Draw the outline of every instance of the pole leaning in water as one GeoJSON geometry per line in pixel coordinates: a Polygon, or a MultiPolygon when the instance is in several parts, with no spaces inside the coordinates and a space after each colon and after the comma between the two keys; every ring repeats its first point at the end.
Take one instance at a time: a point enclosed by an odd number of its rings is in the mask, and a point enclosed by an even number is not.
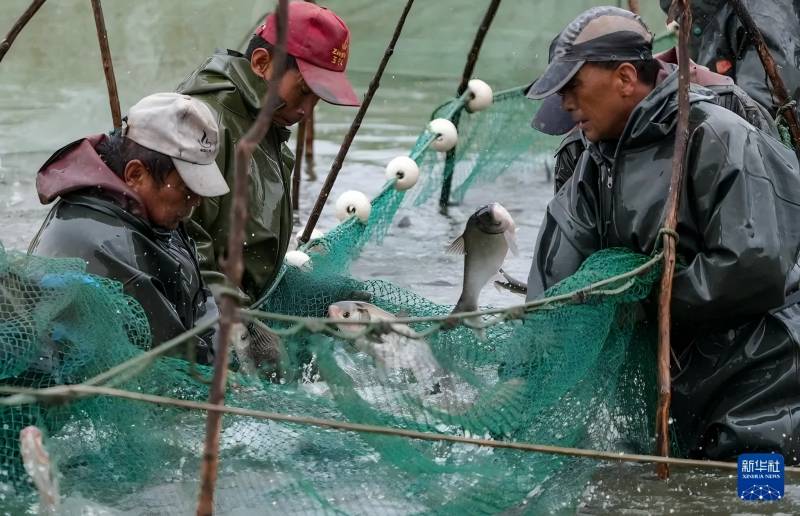
{"type": "Polygon", "coordinates": [[[0,62],[2,60],[10,48],[17,36],[44,3],[47,0],[34,0],[26,10],[14,24],[4,38],[0,43],[0,62]]]}
{"type": "MultiPolygon", "coordinates": [[[[765,71],[769,78],[772,92],[780,106],[787,106],[791,99],[784,83],[779,73],[775,62],[758,27],[747,9],[740,0],[730,0],[731,6],[749,35],[753,41],[765,71]]],[[[800,127],[795,109],[790,107],[784,110],[783,115],[787,123],[793,142],[795,150],[800,159],[800,127]]]]}
{"type": "Polygon", "coordinates": [[[299,192],[301,181],[302,166],[305,143],[307,126],[307,122],[305,119],[299,122],[296,138],[295,157],[292,176],[292,187],[291,191],[292,207],[292,211],[299,211],[299,192]]]}
{"type": "MultiPolygon", "coordinates": [[[[231,230],[229,234],[227,255],[222,265],[229,282],[233,285],[239,285],[243,274],[243,254],[242,243],[245,238],[244,228],[247,216],[248,180],[247,171],[253,152],[269,130],[274,112],[279,103],[278,88],[286,67],[286,51],[285,46],[288,22],[288,0],[279,0],[277,8],[277,25],[278,41],[274,49],[275,71],[270,81],[270,85],[260,111],[253,125],[237,144],[235,151],[235,176],[233,188],[233,202],[231,210],[231,230]]],[[[220,340],[214,359],[214,371],[209,399],[209,404],[220,405],[224,404],[229,354],[228,349],[234,326],[239,320],[238,299],[231,293],[223,294],[220,309],[220,340]]],[[[221,412],[209,412],[207,416],[205,441],[201,469],[201,481],[197,512],[198,516],[208,516],[213,514],[214,492],[217,476],[222,416],[221,412]]]]}
{"type": "Polygon", "coordinates": [[[115,129],[121,128],[122,120],[118,92],[113,67],[102,8],[100,0],[91,0],[101,54],[104,73],[106,81],[112,118],[113,125],[115,129]]]}
{"type": "MultiPolygon", "coordinates": [[[[672,0],[677,2],[681,12],[678,45],[679,80],[678,97],[678,119],[675,138],[675,146],[666,215],[662,232],[664,255],[664,268],[661,279],[658,312],[658,382],[659,392],[656,421],[657,454],[665,457],[669,455],[669,417],[671,398],[670,354],[671,348],[671,297],[676,254],[677,235],[675,231],[685,168],[685,157],[688,143],[689,107],[689,58],[688,41],[691,28],[690,0],[672,0]]],[[[669,479],[669,465],[659,463],[656,469],[660,479],[669,479]]]]}
{"type": "MultiPolygon", "coordinates": [[[[486,11],[476,34],[469,52],[467,58],[462,74],[461,81],[457,89],[457,96],[461,96],[465,91],[474,71],[485,37],[492,23],[500,4],[500,0],[492,0],[486,11]]],[[[455,165],[456,148],[454,147],[447,152],[445,160],[444,178],[440,194],[439,204],[442,211],[446,210],[449,203],[452,186],[453,173],[455,165]]],[[[460,116],[458,114],[452,121],[457,128],[460,116]]]]}
{"type": "Polygon", "coordinates": [[[408,0],[396,25],[393,35],[380,63],[369,85],[368,90],[346,135],[318,197],[307,222],[304,231],[299,240],[301,244],[307,243],[318,221],[326,201],[332,189],[347,153],[358,130],[374,95],[380,85],[380,81],[388,62],[394,51],[394,47],[400,35],[407,16],[414,0],[408,0]]]}

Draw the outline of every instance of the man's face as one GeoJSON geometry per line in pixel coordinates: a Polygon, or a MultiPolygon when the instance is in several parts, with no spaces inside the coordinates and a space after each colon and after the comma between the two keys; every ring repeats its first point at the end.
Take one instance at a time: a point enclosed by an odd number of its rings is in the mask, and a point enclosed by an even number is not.
{"type": "Polygon", "coordinates": [[[276,123],[282,126],[290,126],[299,122],[312,112],[319,99],[308,87],[297,69],[286,70],[279,86],[279,95],[281,99],[285,104],[278,110],[274,114],[273,118],[276,123]]]}
{"type": "Polygon", "coordinates": [[[631,111],[625,92],[626,85],[617,70],[609,70],[587,63],[579,71],[559,92],[562,97],[562,108],[571,114],[572,118],[580,127],[589,141],[594,142],[617,139],[621,136],[631,111]]]}
{"type": "Polygon", "coordinates": [[[175,168],[167,175],[163,184],[158,185],[145,167],[141,165],[144,170],[134,184],[128,183],[134,191],[138,194],[146,208],[148,217],[152,224],[167,229],[176,229],[180,222],[188,218],[195,207],[199,206],[201,197],[189,189],[185,184],[175,168]]]}

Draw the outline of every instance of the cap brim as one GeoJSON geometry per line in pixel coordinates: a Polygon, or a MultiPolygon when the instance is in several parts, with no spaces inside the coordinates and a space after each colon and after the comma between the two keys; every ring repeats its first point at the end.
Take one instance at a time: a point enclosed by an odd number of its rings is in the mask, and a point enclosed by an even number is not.
{"type": "Polygon", "coordinates": [[[314,93],[323,100],[332,104],[344,106],[359,106],[361,102],[353,89],[345,73],[325,69],[311,64],[300,59],[296,59],[299,70],[305,82],[314,93]]]}
{"type": "Polygon", "coordinates": [[[192,192],[202,197],[215,197],[227,194],[230,190],[225,180],[216,163],[212,161],[210,164],[198,164],[180,160],[176,158],[172,158],[174,164],[179,174],[186,185],[192,192]]]}
{"type": "Polygon", "coordinates": [[[538,109],[531,123],[532,128],[549,135],[563,135],[570,131],[576,124],[569,113],[561,108],[561,97],[553,95],[544,99],[538,109]]]}
{"type": "Polygon", "coordinates": [[[585,63],[584,59],[579,61],[554,61],[549,64],[540,78],[532,84],[527,93],[527,97],[536,100],[546,98],[556,93],[564,87],[580,69],[585,63]]]}

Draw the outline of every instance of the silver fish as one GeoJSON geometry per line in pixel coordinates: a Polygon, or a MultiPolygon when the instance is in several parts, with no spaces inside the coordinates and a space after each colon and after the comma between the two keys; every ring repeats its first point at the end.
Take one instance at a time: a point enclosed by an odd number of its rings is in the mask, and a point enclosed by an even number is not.
{"type": "MultiPolygon", "coordinates": [[[[328,311],[329,318],[359,321],[389,321],[392,331],[378,337],[362,337],[355,340],[354,344],[357,349],[372,357],[381,368],[388,370],[406,369],[411,371],[418,384],[422,385],[430,393],[438,393],[441,386],[439,381],[446,376],[427,343],[411,328],[403,323],[390,323],[398,318],[394,315],[372,304],[360,301],[340,301],[329,306],[328,311]]],[[[364,330],[365,325],[341,323],[337,325],[340,331],[350,333],[357,333],[364,330]]]]}
{"type": "Polygon", "coordinates": [[[527,283],[517,279],[507,273],[501,268],[499,272],[503,279],[494,280],[495,285],[498,290],[503,289],[507,290],[512,293],[522,295],[523,297],[527,295],[527,289],[528,291],[527,283]]]}
{"type": "Polygon", "coordinates": [[[46,515],[56,514],[60,500],[58,484],[58,479],[51,465],[49,455],[43,446],[42,433],[36,426],[27,426],[20,431],[20,451],[25,469],[39,492],[39,515],[46,515]]]}
{"type": "Polygon", "coordinates": [[[463,286],[461,295],[452,313],[468,312],[477,310],[479,293],[489,280],[497,274],[509,250],[514,254],[518,254],[516,242],[516,229],[513,219],[505,208],[498,203],[492,203],[480,208],[468,219],[464,233],[455,240],[447,250],[448,254],[465,254],[463,286]]]}

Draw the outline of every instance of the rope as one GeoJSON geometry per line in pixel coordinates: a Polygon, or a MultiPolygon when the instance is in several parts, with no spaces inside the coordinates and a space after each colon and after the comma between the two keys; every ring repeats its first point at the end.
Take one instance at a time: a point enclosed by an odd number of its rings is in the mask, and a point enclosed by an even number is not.
{"type": "MultiPolygon", "coordinates": [[[[192,410],[202,410],[288,423],[329,428],[337,430],[384,435],[431,441],[458,443],[501,449],[510,449],[519,451],[586,458],[603,461],[649,463],[666,464],[683,467],[711,469],[737,470],[737,463],[720,461],[686,459],[608,451],[603,451],[519,442],[500,441],[426,432],[422,432],[374,425],[360,424],[328,419],[292,415],[177,399],[104,387],[76,385],[51,387],[44,389],[26,389],[6,387],[0,387],[0,392],[16,394],[0,401],[0,405],[15,405],[40,401],[60,402],[90,396],[107,396],[192,410]]],[[[785,467],[785,473],[796,474],[800,473],[800,467],[785,467]]]]}

